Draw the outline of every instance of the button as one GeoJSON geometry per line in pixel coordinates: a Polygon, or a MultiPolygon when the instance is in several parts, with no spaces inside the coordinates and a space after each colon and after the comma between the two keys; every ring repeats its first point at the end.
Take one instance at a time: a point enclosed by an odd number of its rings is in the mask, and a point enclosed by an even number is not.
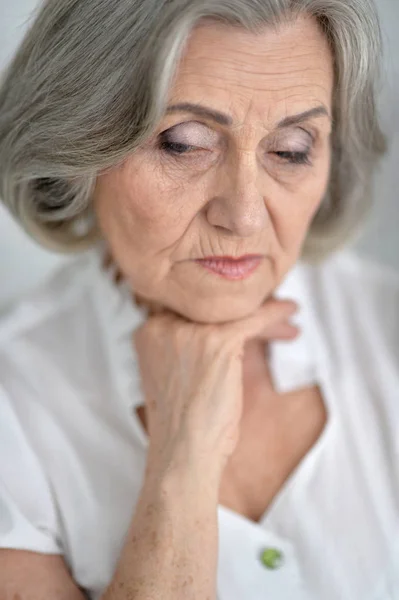
{"type": "Polygon", "coordinates": [[[279,550],[275,548],[267,548],[262,551],[260,558],[262,563],[266,568],[271,569],[278,569],[284,563],[283,557],[283,553],[279,550]]]}

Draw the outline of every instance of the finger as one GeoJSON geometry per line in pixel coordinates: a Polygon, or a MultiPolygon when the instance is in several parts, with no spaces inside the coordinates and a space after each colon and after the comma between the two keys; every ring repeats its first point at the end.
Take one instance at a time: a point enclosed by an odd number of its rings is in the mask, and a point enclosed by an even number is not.
{"type": "Polygon", "coordinates": [[[277,324],[271,327],[269,331],[269,340],[274,340],[276,341],[280,339],[287,340],[293,339],[298,336],[301,332],[300,328],[289,323],[283,323],[277,324]]]}
{"type": "Polygon", "coordinates": [[[294,301],[288,300],[269,300],[264,304],[251,316],[231,324],[226,331],[230,331],[234,340],[243,343],[250,339],[256,338],[267,339],[270,334],[271,328],[286,321],[290,317],[298,310],[298,306],[294,301]]]}

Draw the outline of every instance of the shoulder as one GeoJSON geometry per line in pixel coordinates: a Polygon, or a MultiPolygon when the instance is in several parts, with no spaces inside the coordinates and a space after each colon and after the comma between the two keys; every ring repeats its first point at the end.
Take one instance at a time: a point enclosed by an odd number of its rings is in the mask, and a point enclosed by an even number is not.
{"type": "Polygon", "coordinates": [[[304,272],[311,301],[315,312],[328,330],[344,338],[347,334],[356,339],[358,344],[362,340],[381,342],[393,358],[398,353],[399,341],[399,272],[389,266],[381,264],[366,256],[360,255],[352,250],[343,250],[336,253],[323,262],[317,265],[304,264],[304,272]]]}
{"type": "Polygon", "coordinates": [[[96,369],[105,351],[104,318],[101,311],[102,303],[107,300],[107,287],[104,283],[99,265],[100,258],[97,252],[89,251],[61,266],[33,291],[22,299],[0,319],[0,383],[11,396],[22,398],[31,397],[35,393],[50,402],[55,385],[59,387],[62,381],[77,393],[81,384],[81,374],[96,369]]]}
{"type": "Polygon", "coordinates": [[[315,281],[328,282],[332,285],[339,287],[360,288],[367,288],[367,290],[379,294],[380,291],[388,291],[398,295],[399,291],[399,271],[385,264],[379,262],[367,256],[359,254],[353,250],[347,249],[335,253],[328,258],[323,262],[316,265],[310,265],[306,264],[305,269],[312,276],[315,281]]]}
{"type": "Polygon", "coordinates": [[[327,273],[347,283],[351,282],[351,286],[366,286],[370,290],[375,290],[377,294],[379,290],[390,291],[393,293],[399,293],[399,271],[370,257],[359,254],[352,250],[344,250],[333,255],[325,264],[323,270],[327,273]]]}
{"type": "Polygon", "coordinates": [[[61,324],[62,319],[68,314],[74,315],[76,320],[80,318],[83,305],[82,300],[93,296],[93,289],[98,278],[95,267],[96,255],[93,251],[89,251],[63,265],[49,275],[42,283],[27,294],[16,303],[0,317],[0,352],[7,349],[11,343],[26,336],[34,336],[37,331],[42,330],[57,323],[61,324]]]}
{"type": "Polygon", "coordinates": [[[393,268],[368,257],[358,254],[352,250],[344,250],[334,254],[323,262],[317,265],[304,264],[305,275],[313,293],[324,300],[334,295],[334,300],[341,305],[349,304],[353,306],[364,307],[378,307],[382,310],[387,307],[396,305],[399,300],[399,272],[393,268]]]}

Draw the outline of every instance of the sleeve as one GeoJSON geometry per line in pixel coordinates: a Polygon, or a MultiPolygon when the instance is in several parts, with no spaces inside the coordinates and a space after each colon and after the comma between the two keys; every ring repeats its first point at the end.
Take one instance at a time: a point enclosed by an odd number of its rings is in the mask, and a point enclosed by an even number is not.
{"type": "Polygon", "coordinates": [[[0,383],[0,548],[27,550],[47,554],[62,554],[57,518],[57,513],[49,485],[39,461],[27,439],[12,405],[12,401],[0,383]]]}

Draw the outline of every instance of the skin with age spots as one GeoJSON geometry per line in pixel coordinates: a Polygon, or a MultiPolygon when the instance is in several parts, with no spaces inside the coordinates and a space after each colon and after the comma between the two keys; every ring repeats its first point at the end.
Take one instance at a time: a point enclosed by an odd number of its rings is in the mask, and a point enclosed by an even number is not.
{"type": "Polygon", "coordinates": [[[192,33],[171,90],[168,105],[192,103],[225,113],[233,122],[225,126],[208,117],[178,110],[165,114],[152,138],[119,166],[100,175],[95,189],[94,204],[100,226],[122,273],[131,283],[139,297],[166,307],[193,321],[215,323],[247,317],[270,295],[297,260],[309,226],[328,185],[331,154],[330,143],[333,80],[333,65],[328,43],[315,20],[304,18],[275,31],[268,29],[259,35],[213,23],[199,26],[192,33]],[[264,256],[261,266],[247,279],[240,281],[224,280],[196,264],[193,259],[214,255],[242,256],[246,254],[260,254],[264,256]],[[281,126],[281,121],[316,108],[325,109],[305,120],[281,126]]]}

